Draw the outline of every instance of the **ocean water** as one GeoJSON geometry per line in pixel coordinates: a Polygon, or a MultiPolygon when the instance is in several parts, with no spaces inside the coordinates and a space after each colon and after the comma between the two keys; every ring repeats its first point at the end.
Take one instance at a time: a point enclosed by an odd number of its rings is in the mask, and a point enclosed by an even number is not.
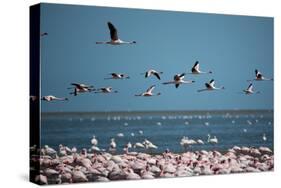
{"type": "Polygon", "coordinates": [[[147,151],[143,149],[131,149],[131,151],[138,151],[156,153],[164,152],[167,147],[170,151],[178,153],[184,152],[184,148],[180,145],[180,141],[183,136],[188,136],[189,139],[201,139],[206,143],[202,145],[197,144],[191,146],[188,150],[196,151],[197,150],[214,150],[225,151],[235,145],[253,147],[266,146],[273,149],[273,110],[247,111],[237,111],[213,111],[183,112],[154,112],[148,113],[142,112],[98,113],[42,113],[41,120],[41,146],[48,145],[58,150],[58,145],[61,144],[71,147],[75,147],[79,150],[83,148],[90,149],[92,136],[95,135],[98,141],[98,148],[108,150],[111,138],[115,138],[117,145],[117,153],[123,153],[124,146],[129,142],[133,144],[147,139],[159,147],[158,149],[147,151]],[[207,142],[207,134],[218,137],[218,144],[211,144],[207,142]],[[122,133],[124,137],[118,137],[117,133],[122,133]],[[266,140],[262,139],[265,133],[266,140]]]}

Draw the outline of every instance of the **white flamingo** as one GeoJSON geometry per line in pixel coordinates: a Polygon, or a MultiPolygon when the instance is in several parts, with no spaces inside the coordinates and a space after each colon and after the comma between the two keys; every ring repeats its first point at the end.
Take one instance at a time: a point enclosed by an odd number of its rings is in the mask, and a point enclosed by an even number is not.
{"type": "Polygon", "coordinates": [[[91,85],[87,85],[80,83],[71,83],[72,86],[75,86],[73,87],[67,88],[70,89],[74,89],[74,92],[69,93],[72,94],[75,96],[76,96],[80,93],[90,92],[96,90],[93,88],[95,87],[91,85]]]}
{"type": "Polygon", "coordinates": [[[198,138],[197,143],[203,145],[204,143],[205,142],[200,139],[199,140],[198,138]]]}
{"type": "Polygon", "coordinates": [[[95,145],[94,144],[91,148],[94,152],[98,152],[101,151],[100,148],[95,145]]]}
{"type": "Polygon", "coordinates": [[[97,140],[95,135],[93,135],[93,138],[91,140],[92,145],[97,146],[98,144],[98,140],[97,140]]]}
{"type": "Polygon", "coordinates": [[[217,144],[218,142],[218,140],[216,136],[215,135],[212,139],[211,136],[212,135],[208,134],[208,138],[207,142],[213,144],[217,144]]]}
{"type": "Polygon", "coordinates": [[[201,74],[212,74],[212,71],[205,72],[200,70],[199,60],[198,62],[197,60],[191,70],[191,74],[196,74],[194,75],[201,74]]]}
{"type": "Polygon", "coordinates": [[[146,139],[145,139],[143,143],[144,147],[149,150],[152,149],[157,149],[158,147],[152,143],[152,142],[146,139]]]}
{"type": "Polygon", "coordinates": [[[111,77],[109,78],[104,78],[107,79],[129,79],[130,77],[129,76],[122,73],[110,73],[111,77]]]}
{"type": "Polygon", "coordinates": [[[161,80],[160,74],[163,74],[163,72],[159,72],[155,70],[151,69],[147,71],[143,74],[145,74],[145,78],[147,78],[153,75],[154,76],[159,80],[161,80]]]}
{"type": "Polygon", "coordinates": [[[123,151],[126,151],[124,152],[129,153],[129,149],[132,148],[132,144],[129,142],[128,142],[123,149],[123,151]]]}
{"type": "Polygon", "coordinates": [[[222,87],[218,87],[220,88],[214,86],[215,84],[215,82],[213,78],[209,83],[205,83],[205,87],[207,88],[203,89],[197,90],[198,92],[207,91],[222,90],[226,88],[222,87]]]}
{"type": "Polygon", "coordinates": [[[114,91],[112,87],[103,87],[98,89],[94,92],[97,93],[117,93],[119,92],[115,90],[114,91]]]}
{"type": "Polygon", "coordinates": [[[184,76],[187,74],[183,73],[182,74],[178,74],[174,76],[174,80],[172,81],[165,82],[162,84],[174,84],[177,89],[181,84],[190,84],[196,82],[192,80],[184,80],[184,76]]]}
{"type": "Polygon", "coordinates": [[[191,147],[189,146],[193,145],[198,143],[194,140],[192,139],[189,139],[189,138],[185,136],[181,139],[180,144],[180,145],[184,147],[185,150],[187,150],[187,147],[191,147]]]}
{"type": "Polygon", "coordinates": [[[142,143],[136,142],[138,143],[135,143],[133,147],[136,148],[144,148],[145,147],[142,143]]]}
{"type": "Polygon", "coordinates": [[[263,141],[267,141],[267,138],[265,133],[263,133],[263,138],[262,136],[263,141]]]}
{"type": "Polygon", "coordinates": [[[248,87],[247,89],[243,90],[243,92],[247,95],[254,94],[254,93],[258,94],[261,92],[259,91],[255,92],[253,89],[253,84],[251,83],[248,87]]]}
{"type": "Polygon", "coordinates": [[[143,96],[145,97],[158,96],[162,94],[160,92],[156,94],[152,93],[155,87],[155,85],[150,86],[145,92],[144,92],[140,94],[136,94],[135,96],[143,96]]]}
{"type": "Polygon", "coordinates": [[[255,78],[252,80],[247,80],[250,81],[272,81],[273,79],[274,78],[269,79],[271,78],[267,78],[263,76],[261,72],[256,69],[255,70],[255,78]]]}
{"type": "Polygon", "coordinates": [[[51,95],[46,95],[48,96],[43,96],[41,99],[45,101],[57,101],[55,100],[60,101],[66,101],[69,99],[67,98],[61,98],[51,95]]]}
{"type": "Polygon", "coordinates": [[[110,147],[110,151],[115,151],[116,149],[117,144],[116,143],[114,138],[111,138],[110,147]]]}
{"type": "Polygon", "coordinates": [[[126,42],[127,41],[122,41],[122,40],[118,38],[118,35],[117,30],[111,22],[106,23],[108,24],[108,27],[110,31],[110,34],[111,40],[106,42],[96,42],[96,44],[107,44],[114,45],[129,44],[136,44],[136,41],[126,42]]]}

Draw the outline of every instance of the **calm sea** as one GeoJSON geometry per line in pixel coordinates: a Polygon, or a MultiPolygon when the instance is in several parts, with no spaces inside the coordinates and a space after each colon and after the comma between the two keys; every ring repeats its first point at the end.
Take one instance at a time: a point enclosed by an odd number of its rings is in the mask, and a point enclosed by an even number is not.
{"type": "MultiPolygon", "coordinates": [[[[71,147],[76,147],[79,149],[91,147],[91,139],[94,134],[98,140],[98,148],[108,150],[111,138],[115,138],[117,145],[117,152],[122,154],[124,145],[130,142],[133,144],[137,142],[141,142],[145,139],[149,140],[159,147],[152,152],[159,153],[165,151],[168,147],[171,152],[182,152],[184,151],[180,144],[180,140],[184,136],[195,140],[200,139],[204,141],[205,145],[193,145],[191,150],[215,150],[224,151],[234,146],[254,146],[252,147],[266,146],[273,149],[273,110],[245,111],[237,111],[214,111],[172,112],[136,112],[92,113],[42,113],[41,134],[41,146],[46,144],[58,150],[58,145],[61,144],[71,147]],[[209,134],[218,138],[219,143],[214,145],[207,143],[207,135],[209,134]],[[123,134],[123,137],[118,137],[119,132],[123,134]],[[262,139],[265,134],[266,140],[262,139]]],[[[135,151],[142,151],[141,149],[135,151]]]]}

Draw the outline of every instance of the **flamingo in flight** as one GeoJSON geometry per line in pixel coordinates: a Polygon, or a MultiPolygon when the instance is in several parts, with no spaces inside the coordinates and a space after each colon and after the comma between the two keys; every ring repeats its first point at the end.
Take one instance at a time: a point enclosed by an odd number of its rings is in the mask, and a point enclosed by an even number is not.
{"type": "Polygon", "coordinates": [[[263,76],[261,72],[256,69],[255,70],[255,78],[252,80],[247,80],[250,81],[272,81],[273,79],[274,78],[269,79],[271,78],[267,78],[263,76]]]}
{"type": "Polygon", "coordinates": [[[95,91],[94,86],[90,85],[87,85],[79,83],[71,83],[72,86],[75,86],[73,87],[67,88],[70,89],[74,89],[74,92],[69,93],[72,94],[75,96],[79,95],[78,94],[78,93],[82,93],[94,91],[94,89],[95,91]]]}
{"type": "Polygon", "coordinates": [[[150,86],[145,92],[144,92],[140,94],[136,94],[135,96],[142,96],[146,97],[157,96],[161,95],[161,93],[157,93],[157,94],[152,93],[155,87],[155,85],[150,86]]]}
{"type": "Polygon", "coordinates": [[[94,92],[97,93],[117,93],[119,92],[115,90],[114,92],[112,87],[103,87],[98,89],[94,92]]]}
{"type": "Polygon", "coordinates": [[[257,94],[261,92],[259,91],[255,92],[253,89],[253,84],[251,83],[248,87],[248,88],[243,90],[243,92],[247,95],[248,95],[252,94],[257,93],[257,94]]]}
{"type": "Polygon", "coordinates": [[[209,83],[205,83],[206,88],[205,89],[201,89],[197,91],[199,92],[206,91],[210,91],[219,90],[226,89],[223,87],[219,87],[219,88],[214,86],[215,84],[215,82],[213,78],[212,81],[211,79],[209,83]]]}
{"type": "Polygon", "coordinates": [[[176,89],[177,88],[182,84],[188,84],[196,82],[192,80],[184,80],[185,73],[181,73],[183,74],[178,74],[174,76],[174,80],[172,81],[162,83],[165,84],[175,84],[176,89]]]}
{"type": "Polygon", "coordinates": [[[191,70],[191,74],[196,74],[194,75],[201,74],[212,74],[212,71],[205,72],[200,70],[199,60],[198,62],[197,60],[191,70]]]}
{"type": "Polygon", "coordinates": [[[110,34],[111,40],[106,42],[96,42],[96,44],[107,44],[114,45],[129,44],[136,44],[136,41],[132,41],[128,42],[126,41],[122,41],[122,40],[118,38],[118,34],[117,30],[111,22],[106,23],[108,24],[108,27],[110,31],[110,34]]]}
{"type": "Polygon", "coordinates": [[[163,72],[159,72],[155,70],[151,69],[142,74],[145,74],[145,78],[147,78],[151,76],[155,76],[158,80],[161,80],[160,74],[163,74],[163,72]]]}
{"type": "Polygon", "coordinates": [[[48,96],[44,96],[40,99],[46,101],[56,101],[54,100],[61,101],[66,101],[69,99],[67,98],[61,98],[51,95],[46,95],[48,96]]]}
{"type": "Polygon", "coordinates": [[[109,78],[104,78],[107,79],[127,79],[131,78],[127,75],[120,73],[110,73],[111,77],[109,78]]]}

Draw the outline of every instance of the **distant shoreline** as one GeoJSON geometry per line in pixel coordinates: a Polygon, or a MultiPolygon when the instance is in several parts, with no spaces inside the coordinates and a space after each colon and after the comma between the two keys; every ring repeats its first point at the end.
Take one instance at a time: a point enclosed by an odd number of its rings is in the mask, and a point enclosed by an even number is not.
{"type": "Polygon", "coordinates": [[[100,116],[115,115],[121,116],[124,115],[128,116],[129,115],[152,115],[150,116],[157,115],[198,115],[198,114],[202,115],[206,114],[206,115],[210,114],[211,115],[217,115],[224,114],[228,113],[230,115],[239,113],[240,114],[262,113],[272,113],[275,111],[272,109],[259,109],[255,110],[251,109],[244,109],[242,110],[197,110],[177,111],[107,111],[91,112],[87,111],[83,112],[41,112],[41,115],[45,116],[60,115],[81,115],[85,116],[92,115],[100,116]]]}

